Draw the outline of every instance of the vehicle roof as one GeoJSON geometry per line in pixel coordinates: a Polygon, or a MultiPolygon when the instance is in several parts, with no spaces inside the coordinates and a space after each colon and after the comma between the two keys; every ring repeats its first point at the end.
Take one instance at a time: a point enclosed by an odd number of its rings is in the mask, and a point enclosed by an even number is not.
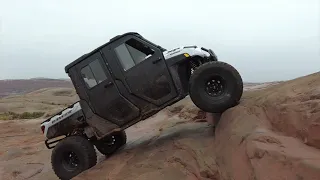
{"type": "Polygon", "coordinates": [[[106,43],[98,47],[92,51],[83,55],[77,59],[65,66],[65,72],[68,73],[69,69],[73,66],[77,64],[85,59],[89,56],[100,50],[101,48],[123,37],[128,35],[132,35],[136,36],[140,38],[143,38],[139,33],[135,32],[128,32],[121,35],[118,35],[110,39],[109,42],[106,43]]]}

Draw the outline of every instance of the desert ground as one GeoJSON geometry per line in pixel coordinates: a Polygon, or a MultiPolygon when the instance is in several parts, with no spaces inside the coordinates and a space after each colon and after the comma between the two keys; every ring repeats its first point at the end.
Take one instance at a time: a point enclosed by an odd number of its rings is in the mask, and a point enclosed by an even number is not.
{"type": "MultiPolygon", "coordinates": [[[[105,157],[100,154],[97,165],[74,178],[78,180],[92,179],[99,180],[145,180],[149,179],[162,180],[255,180],[319,180],[320,174],[320,71],[310,75],[284,82],[257,84],[247,84],[240,104],[224,112],[221,116],[202,112],[194,106],[188,97],[181,101],[165,109],[154,116],[127,129],[128,142],[124,147],[111,157],[105,157]]],[[[37,111],[45,112],[44,117],[25,120],[0,120],[0,179],[7,180],[15,179],[20,180],[26,179],[33,180],[53,180],[57,179],[51,168],[50,160],[51,150],[46,149],[39,124],[47,117],[78,98],[72,89],[61,88],[46,88],[22,95],[6,97],[0,100],[0,113],[9,110],[14,112],[37,111]]]]}

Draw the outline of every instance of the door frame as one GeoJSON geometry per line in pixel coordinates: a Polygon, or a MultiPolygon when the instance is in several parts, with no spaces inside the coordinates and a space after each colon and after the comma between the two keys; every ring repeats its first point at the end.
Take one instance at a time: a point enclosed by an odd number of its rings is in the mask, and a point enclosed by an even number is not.
{"type": "Polygon", "coordinates": [[[156,46],[155,45],[136,36],[132,35],[128,35],[115,41],[110,47],[110,48],[113,58],[116,62],[118,68],[119,68],[123,78],[124,82],[123,82],[129,93],[141,99],[159,107],[169,102],[178,96],[178,90],[176,86],[168,65],[161,50],[156,46]],[[168,83],[170,84],[171,92],[166,96],[162,97],[158,100],[155,100],[151,98],[146,97],[145,95],[142,99],[142,97],[138,96],[132,92],[127,79],[127,76],[130,71],[132,71],[140,66],[144,63],[150,63],[152,62],[148,62],[148,58],[139,63],[134,65],[134,66],[129,69],[125,71],[115,50],[115,48],[124,43],[128,40],[132,39],[132,38],[146,45],[152,49],[157,53],[160,55],[156,56],[161,59],[161,60],[164,64],[165,68],[168,73],[168,83]],[[172,92],[173,90],[176,94],[174,97],[170,98],[169,97],[172,92]],[[163,100],[163,98],[167,98],[161,103],[156,103],[159,101],[163,100]]]}
{"type": "MultiPolygon", "coordinates": [[[[106,79],[100,83],[91,88],[87,87],[86,83],[82,77],[80,77],[82,83],[88,97],[90,107],[95,114],[110,122],[121,126],[130,122],[140,116],[140,109],[125,97],[121,95],[113,77],[112,73],[109,69],[107,62],[101,51],[97,51],[78,64],[78,73],[82,74],[81,71],[84,67],[89,66],[89,64],[97,60],[98,60],[99,64],[103,71],[106,77],[106,79]],[[127,114],[126,118],[120,118],[115,119],[111,112],[109,115],[111,116],[109,118],[104,116],[106,115],[101,112],[101,108],[103,109],[109,106],[117,104],[121,100],[125,103],[126,107],[131,109],[133,113],[127,114]],[[94,94],[95,91],[101,92],[111,90],[110,88],[114,88],[113,93],[109,95],[111,99],[105,99],[108,103],[104,103],[98,102],[94,96],[102,96],[102,102],[104,102],[103,100],[106,96],[106,94],[94,94]],[[119,121],[120,119],[124,122],[119,121]],[[102,113],[100,115],[99,111],[102,113]]],[[[92,73],[95,72],[91,68],[92,73]]],[[[96,77],[93,78],[96,80],[96,77]]]]}

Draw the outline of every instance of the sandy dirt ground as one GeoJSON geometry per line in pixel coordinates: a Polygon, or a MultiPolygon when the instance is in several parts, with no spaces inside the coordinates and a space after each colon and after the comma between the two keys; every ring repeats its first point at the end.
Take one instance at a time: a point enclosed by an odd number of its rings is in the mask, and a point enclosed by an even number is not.
{"type": "Polygon", "coordinates": [[[32,92],[21,95],[14,95],[5,97],[0,99],[0,113],[9,112],[21,113],[26,112],[45,112],[49,116],[72,104],[78,100],[78,96],[73,88],[44,88],[32,92]]]}
{"type": "MultiPolygon", "coordinates": [[[[193,106],[189,99],[186,99],[159,113],[155,116],[145,121],[139,123],[126,130],[128,137],[128,142],[124,148],[116,154],[108,159],[100,154],[98,154],[98,163],[92,171],[96,180],[97,179],[148,179],[146,178],[161,175],[157,178],[163,180],[164,176],[173,179],[185,179],[186,177],[207,176],[213,177],[219,174],[215,170],[210,168],[215,166],[214,161],[214,157],[210,157],[213,153],[214,148],[212,143],[213,129],[212,125],[205,122],[203,114],[198,114],[198,109],[193,106]],[[194,174],[194,168],[200,168],[201,165],[201,175],[194,174]],[[111,169],[108,172],[104,171],[99,172],[101,168],[111,169]],[[198,155],[211,158],[198,159],[198,155]],[[192,148],[196,146],[199,147],[196,151],[192,148]],[[187,159],[189,164],[184,164],[187,159]]],[[[0,123],[0,130],[2,146],[0,148],[0,176],[3,180],[18,179],[30,179],[37,180],[44,179],[53,180],[57,179],[51,168],[50,160],[51,150],[46,149],[39,125],[42,120],[19,120],[15,121],[4,121],[0,123]]]]}
{"type": "MultiPolygon", "coordinates": [[[[320,110],[320,73],[277,85],[273,84],[245,87],[246,92],[240,104],[224,113],[216,127],[213,123],[209,123],[205,119],[205,114],[193,105],[189,97],[160,112],[156,115],[127,129],[128,143],[119,151],[111,157],[107,158],[99,154],[97,165],[74,178],[78,180],[91,179],[100,180],[120,180],[124,179],[137,180],[153,179],[158,180],[216,180],[227,179],[244,180],[269,179],[276,180],[286,179],[291,180],[314,179],[320,176],[320,150],[320,133],[320,110]]],[[[7,180],[15,179],[50,180],[57,179],[51,168],[50,160],[51,150],[46,149],[43,137],[39,127],[40,120],[5,121],[0,122],[0,137],[1,141],[0,152],[0,179],[7,180]]],[[[210,118],[208,113],[209,122],[217,120],[210,118]]]]}

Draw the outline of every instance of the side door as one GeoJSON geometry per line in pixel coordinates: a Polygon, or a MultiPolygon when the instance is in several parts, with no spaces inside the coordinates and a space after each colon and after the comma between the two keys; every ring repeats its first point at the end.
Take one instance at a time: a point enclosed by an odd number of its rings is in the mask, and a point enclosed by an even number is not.
{"type": "Polygon", "coordinates": [[[159,107],[160,106],[176,97],[177,93],[170,73],[162,53],[158,48],[151,44],[135,36],[130,35],[117,40],[113,45],[112,49],[115,57],[122,72],[123,76],[123,80],[127,87],[130,93],[141,99],[153,104],[159,107]]]}
{"type": "Polygon", "coordinates": [[[81,79],[86,89],[89,99],[89,103],[93,111],[99,116],[120,126],[126,123],[139,116],[139,109],[125,98],[121,96],[112,78],[104,60],[99,52],[97,52],[90,56],[81,62],[78,66],[78,72],[80,72],[82,78],[81,79]]]}

